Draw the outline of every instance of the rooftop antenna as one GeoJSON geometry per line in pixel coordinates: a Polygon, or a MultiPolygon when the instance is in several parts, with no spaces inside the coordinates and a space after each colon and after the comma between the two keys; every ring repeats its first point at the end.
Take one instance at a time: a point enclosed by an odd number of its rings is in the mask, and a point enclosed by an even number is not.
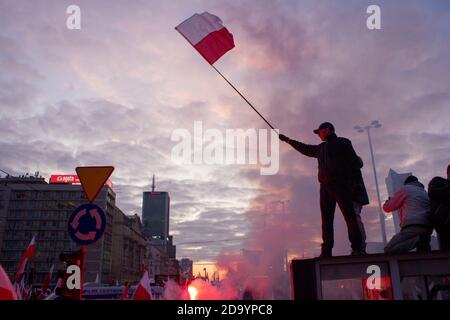
{"type": "Polygon", "coordinates": [[[152,183],[152,192],[156,191],[155,190],[155,174],[153,174],[152,183]]]}

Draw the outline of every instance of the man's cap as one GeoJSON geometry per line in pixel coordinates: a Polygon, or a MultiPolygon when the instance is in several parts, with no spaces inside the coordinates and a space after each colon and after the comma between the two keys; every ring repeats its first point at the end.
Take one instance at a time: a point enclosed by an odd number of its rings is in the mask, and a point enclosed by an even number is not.
{"type": "Polygon", "coordinates": [[[409,183],[418,181],[418,178],[412,175],[409,176],[405,179],[404,184],[405,185],[409,183]]]}
{"type": "Polygon", "coordinates": [[[316,134],[319,134],[319,130],[322,129],[328,128],[332,130],[334,132],[335,130],[334,125],[329,122],[325,122],[321,124],[320,125],[317,129],[316,129],[312,131],[316,134]]]}

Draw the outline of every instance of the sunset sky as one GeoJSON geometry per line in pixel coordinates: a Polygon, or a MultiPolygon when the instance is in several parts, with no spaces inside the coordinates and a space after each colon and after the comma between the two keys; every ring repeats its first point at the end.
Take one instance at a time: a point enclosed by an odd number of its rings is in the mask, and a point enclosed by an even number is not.
{"type": "MultiPolygon", "coordinates": [[[[261,219],[269,225],[280,219],[290,224],[289,254],[317,255],[320,242],[320,218],[316,160],[302,156],[285,144],[280,144],[280,169],[277,175],[262,176],[256,165],[178,165],[171,160],[171,133],[177,129],[193,130],[194,121],[203,121],[203,128],[228,129],[266,129],[266,125],[175,30],[175,26],[195,13],[207,11],[220,17],[233,36],[236,46],[215,64],[283,134],[308,143],[320,143],[312,132],[323,120],[335,124],[337,134],[349,138],[365,164],[363,172],[371,203],[362,213],[370,242],[380,241],[375,185],[366,135],[358,133],[352,127],[378,120],[384,125],[372,133],[382,200],[387,197],[384,181],[390,167],[399,172],[413,172],[426,185],[433,176],[444,175],[450,156],[450,2],[438,0],[422,1],[375,1],[354,0],[336,1],[278,0],[193,1],[189,0],[161,1],[46,1],[0,0],[0,168],[15,175],[38,171],[47,178],[54,173],[74,174],[74,167],[85,165],[113,165],[115,169],[112,179],[117,195],[117,205],[127,214],[141,213],[142,192],[150,190],[152,173],[156,174],[157,190],[169,192],[171,197],[170,230],[177,245],[177,257],[213,262],[218,254],[258,246],[258,241],[285,236],[271,229],[261,236],[261,219]],[[371,4],[381,5],[382,30],[371,30],[366,28],[366,8],[371,4]],[[81,30],[67,30],[66,25],[66,7],[76,3],[81,9],[81,30]],[[285,214],[277,200],[288,200],[285,214]]],[[[336,210],[336,254],[348,254],[350,250],[342,215],[336,210]]],[[[392,220],[388,220],[388,238],[393,234],[392,220]]]]}

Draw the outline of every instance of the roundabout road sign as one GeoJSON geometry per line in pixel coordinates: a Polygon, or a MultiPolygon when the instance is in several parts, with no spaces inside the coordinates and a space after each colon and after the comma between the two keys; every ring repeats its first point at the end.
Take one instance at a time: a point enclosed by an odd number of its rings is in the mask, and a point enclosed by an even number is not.
{"type": "Polygon", "coordinates": [[[91,204],[85,204],[78,207],[72,212],[68,222],[68,231],[70,236],[73,241],[80,245],[89,245],[95,242],[101,238],[105,230],[106,224],[106,218],[105,214],[101,208],[94,204],[90,203],[91,204]]]}

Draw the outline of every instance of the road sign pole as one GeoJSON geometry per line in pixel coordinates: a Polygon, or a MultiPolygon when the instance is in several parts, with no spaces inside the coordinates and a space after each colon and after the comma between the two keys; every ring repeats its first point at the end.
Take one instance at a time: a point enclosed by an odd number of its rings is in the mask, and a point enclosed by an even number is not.
{"type": "Polygon", "coordinates": [[[81,270],[81,274],[80,293],[80,299],[78,300],[83,300],[82,294],[83,295],[84,277],[86,261],[87,253],[87,247],[88,246],[84,245],[82,247],[82,255],[81,270]]]}

